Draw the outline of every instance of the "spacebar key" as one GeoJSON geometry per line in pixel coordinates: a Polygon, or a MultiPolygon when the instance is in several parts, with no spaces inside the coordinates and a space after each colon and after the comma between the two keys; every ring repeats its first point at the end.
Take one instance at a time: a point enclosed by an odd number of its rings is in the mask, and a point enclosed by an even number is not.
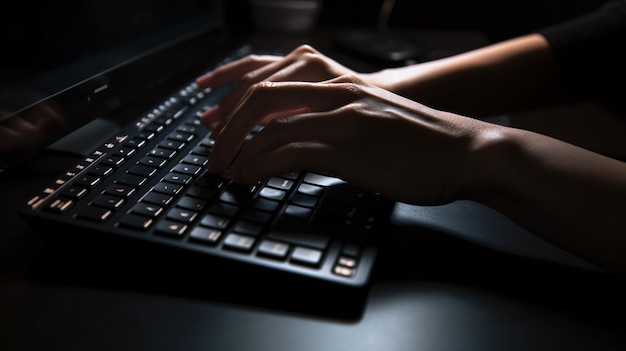
{"type": "Polygon", "coordinates": [[[331,235],[330,230],[326,227],[311,224],[311,223],[295,221],[281,221],[268,232],[267,237],[273,239],[296,245],[305,246],[322,250],[326,249],[330,240],[331,235]]]}

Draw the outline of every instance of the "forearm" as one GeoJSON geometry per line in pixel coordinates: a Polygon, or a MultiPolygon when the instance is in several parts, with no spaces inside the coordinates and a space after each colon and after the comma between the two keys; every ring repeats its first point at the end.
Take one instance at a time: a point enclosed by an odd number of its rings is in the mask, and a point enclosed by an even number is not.
{"type": "Polygon", "coordinates": [[[447,58],[406,67],[394,68],[371,74],[369,79],[380,86],[430,106],[441,109],[472,116],[488,116],[541,105],[556,98],[558,89],[558,83],[555,65],[549,46],[542,36],[534,34],[503,42],[447,58]]]}
{"type": "Polygon", "coordinates": [[[490,135],[475,152],[479,161],[475,166],[475,174],[479,174],[478,180],[470,186],[467,196],[497,209],[534,233],[577,255],[610,271],[626,275],[626,221],[624,200],[626,196],[626,164],[551,138],[522,130],[495,128],[499,131],[490,135]]]}

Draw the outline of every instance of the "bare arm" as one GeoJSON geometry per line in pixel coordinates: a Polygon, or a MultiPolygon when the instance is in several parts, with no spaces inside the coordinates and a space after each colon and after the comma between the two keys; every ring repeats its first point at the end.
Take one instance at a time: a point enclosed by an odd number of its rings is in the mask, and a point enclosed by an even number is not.
{"type": "Polygon", "coordinates": [[[367,81],[412,99],[433,107],[472,116],[489,116],[542,105],[556,100],[559,95],[558,77],[551,51],[545,39],[540,34],[530,34],[450,57],[410,66],[388,69],[365,75],[367,81]]]}
{"type": "Polygon", "coordinates": [[[626,275],[626,220],[624,216],[626,192],[626,167],[625,163],[547,136],[519,129],[496,127],[495,136],[486,137],[487,142],[477,151],[474,165],[481,180],[469,187],[467,197],[493,207],[543,238],[589,261],[618,274],[626,275]]]}

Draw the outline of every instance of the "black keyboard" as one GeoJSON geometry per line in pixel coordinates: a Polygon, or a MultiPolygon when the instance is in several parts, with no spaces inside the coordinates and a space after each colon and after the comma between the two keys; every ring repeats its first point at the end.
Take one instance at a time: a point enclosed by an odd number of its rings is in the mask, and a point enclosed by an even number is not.
{"type": "MultiPolygon", "coordinates": [[[[278,271],[346,286],[360,287],[368,284],[376,257],[385,234],[393,203],[373,193],[358,189],[333,176],[305,171],[279,175],[252,186],[237,184],[226,178],[206,172],[205,166],[214,141],[208,137],[209,131],[200,121],[199,115],[223,96],[229,88],[200,90],[193,81],[171,95],[74,165],[31,198],[20,211],[33,225],[39,225],[51,235],[58,235],[49,229],[52,223],[90,234],[81,236],[87,240],[98,240],[95,232],[109,237],[134,239],[133,243],[145,241],[164,247],[171,247],[201,254],[226,264],[234,261],[255,266],[269,273],[278,271]]],[[[260,127],[251,132],[251,136],[259,131],[260,127]]]]}

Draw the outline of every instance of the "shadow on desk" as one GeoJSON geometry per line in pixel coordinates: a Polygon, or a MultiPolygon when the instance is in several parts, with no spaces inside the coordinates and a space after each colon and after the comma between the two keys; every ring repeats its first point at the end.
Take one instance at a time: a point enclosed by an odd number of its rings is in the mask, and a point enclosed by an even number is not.
{"type": "Polygon", "coordinates": [[[171,248],[165,249],[143,242],[136,243],[119,240],[98,241],[98,247],[88,247],[61,241],[49,242],[28,268],[27,280],[45,284],[75,286],[138,293],[150,296],[163,296],[249,308],[347,321],[358,320],[364,311],[367,288],[342,287],[277,271],[269,275],[257,266],[232,261],[224,262],[219,259],[189,252],[177,252],[171,248]]]}
{"type": "MultiPolygon", "coordinates": [[[[363,317],[371,287],[361,288],[340,287],[295,276],[268,276],[249,265],[237,266],[235,262],[228,262],[228,270],[216,260],[149,246],[115,240],[98,242],[97,247],[72,242],[48,241],[25,271],[25,279],[32,283],[137,293],[147,296],[162,296],[229,305],[242,308],[302,316],[315,319],[330,319],[342,323],[358,323],[363,317]]],[[[624,280],[601,273],[555,263],[504,253],[426,228],[397,229],[379,255],[373,279],[375,287],[411,285],[407,292],[429,291],[434,286],[447,286],[453,291],[461,290],[501,297],[579,319],[605,323],[609,325],[624,325],[626,286],[624,280]]]]}

